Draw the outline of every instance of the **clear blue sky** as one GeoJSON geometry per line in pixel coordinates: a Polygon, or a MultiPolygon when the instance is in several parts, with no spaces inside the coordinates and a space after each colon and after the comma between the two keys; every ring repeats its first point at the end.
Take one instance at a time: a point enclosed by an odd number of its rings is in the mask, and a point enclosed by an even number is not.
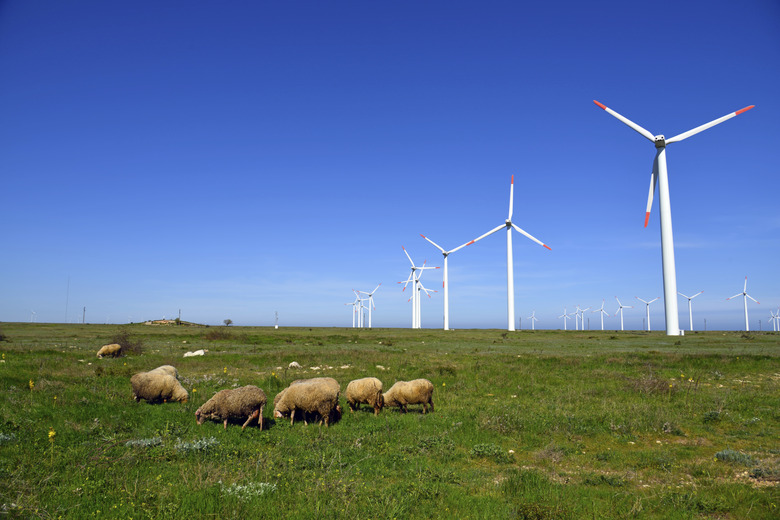
{"type": "MultiPolygon", "coordinates": [[[[563,306],[616,309],[615,295],[635,308],[625,311],[626,328],[641,329],[645,306],[634,299],[663,296],[657,198],[648,228],[642,227],[654,146],[592,103],[596,99],[655,133],[672,136],[753,103],[757,108],[667,149],[679,290],[687,294],[704,291],[693,303],[696,329],[743,328],[742,301],[725,301],[748,283],[751,329],[769,328],[770,309],[780,307],[780,185],[780,4],[775,0],[685,0],[666,6],[624,1],[558,2],[182,2],[93,1],[37,2],[5,0],[0,9],[0,321],[80,322],[84,306],[88,323],[116,323],[170,317],[218,325],[228,318],[238,325],[272,325],[277,310],[281,325],[351,326],[352,289],[369,290],[378,285],[374,326],[410,327],[412,307],[396,282],[407,279],[409,266],[401,245],[419,262],[442,266],[442,255],[419,236],[420,232],[451,249],[504,222],[511,174],[515,176],[514,222],[553,248],[550,252],[516,234],[514,241],[516,307],[524,329],[532,310],[540,320],[536,328],[560,328],[563,306]]],[[[506,245],[502,231],[450,256],[451,327],[506,328],[506,245]]],[[[440,291],[422,303],[423,327],[442,327],[441,270],[424,274],[423,284],[440,291]]],[[[653,330],[664,328],[661,299],[650,307],[653,330]]],[[[687,304],[680,298],[680,325],[687,329],[687,304]]],[[[598,328],[598,314],[588,314],[591,328],[598,328]]],[[[610,316],[606,327],[618,328],[618,319],[610,316]]]]}

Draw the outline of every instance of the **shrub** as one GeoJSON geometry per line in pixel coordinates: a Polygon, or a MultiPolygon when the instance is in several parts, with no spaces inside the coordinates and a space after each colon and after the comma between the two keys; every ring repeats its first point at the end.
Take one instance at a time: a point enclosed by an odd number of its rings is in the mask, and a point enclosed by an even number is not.
{"type": "Polygon", "coordinates": [[[263,482],[255,483],[250,482],[250,483],[244,485],[235,483],[228,486],[226,486],[220,482],[222,489],[222,493],[229,496],[233,496],[242,501],[250,500],[252,498],[275,492],[277,488],[276,484],[263,482]]]}
{"type": "Polygon", "coordinates": [[[727,449],[716,453],[715,458],[720,461],[748,466],[753,466],[755,463],[754,459],[749,455],[744,453],[729,449],[727,449]]]}
{"type": "Polygon", "coordinates": [[[154,437],[147,439],[131,440],[126,442],[125,445],[129,447],[152,447],[162,445],[163,441],[160,437],[154,437]]]}
{"type": "Polygon", "coordinates": [[[200,439],[191,443],[183,442],[177,439],[177,443],[175,446],[175,450],[183,452],[192,452],[205,451],[220,443],[215,437],[210,437],[208,438],[200,439]]]}
{"type": "Polygon", "coordinates": [[[115,343],[121,345],[121,353],[125,355],[130,354],[134,354],[138,355],[142,353],[143,349],[143,344],[142,340],[132,337],[127,329],[121,328],[115,334],[108,343],[115,343]]]}
{"type": "Polygon", "coordinates": [[[204,339],[212,341],[221,340],[226,340],[233,339],[233,334],[227,330],[223,326],[222,328],[218,328],[207,331],[204,335],[204,339]]]}
{"type": "Polygon", "coordinates": [[[484,444],[476,444],[470,451],[470,455],[473,457],[482,457],[491,459],[498,463],[509,463],[513,461],[513,457],[508,453],[495,444],[489,443],[484,444]]]}

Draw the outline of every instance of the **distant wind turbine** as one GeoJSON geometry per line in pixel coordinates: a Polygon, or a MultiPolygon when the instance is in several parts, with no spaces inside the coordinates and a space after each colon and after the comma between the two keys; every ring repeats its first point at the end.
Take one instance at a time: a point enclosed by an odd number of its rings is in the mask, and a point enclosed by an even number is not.
{"type": "Polygon", "coordinates": [[[514,177],[512,174],[510,186],[509,212],[504,224],[498,226],[484,234],[469,242],[465,245],[470,245],[506,227],[507,235],[507,322],[508,324],[507,331],[515,331],[514,285],[513,266],[512,237],[511,232],[513,228],[518,232],[547,249],[550,250],[551,248],[520,228],[512,222],[513,208],[513,203],[514,177]]]}
{"type": "Polygon", "coordinates": [[[447,251],[424,235],[419,234],[425,239],[442,252],[444,258],[443,273],[444,320],[443,330],[449,330],[449,312],[448,283],[448,256],[452,253],[468,245],[468,243],[460,245],[454,249],[447,251]]]}
{"type": "Polygon", "coordinates": [[[646,301],[638,297],[634,297],[638,300],[646,304],[646,313],[647,331],[651,330],[650,324],[649,309],[649,305],[659,299],[659,296],[654,299],[649,301],[646,301]]]}
{"type": "Polygon", "coordinates": [[[747,300],[748,298],[755,302],[755,303],[760,304],[759,302],[749,295],[748,295],[746,291],[747,277],[746,275],[743,291],[731,297],[727,298],[728,301],[739,296],[743,296],[744,304],[745,327],[745,331],[749,331],[748,313],[747,304],[747,300]]]}
{"type": "Polygon", "coordinates": [[[361,291],[357,291],[357,293],[364,294],[368,296],[368,328],[372,328],[372,311],[375,307],[373,300],[373,296],[382,284],[380,282],[373,291],[369,292],[361,291]]]}
{"type": "Polygon", "coordinates": [[[593,313],[597,312],[600,314],[601,328],[602,332],[604,329],[604,315],[609,315],[609,313],[604,310],[605,301],[603,298],[602,302],[602,306],[598,309],[596,309],[592,311],[593,313]]]}
{"type": "Polygon", "coordinates": [[[531,321],[531,329],[534,330],[535,330],[534,322],[536,321],[540,321],[535,316],[535,310],[534,310],[529,318],[531,321]]]}
{"type": "Polygon", "coordinates": [[[687,296],[680,292],[678,292],[678,294],[684,297],[688,300],[689,322],[689,330],[693,332],[692,323],[692,302],[691,304],[692,299],[699,295],[703,293],[703,291],[701,291],[691,296],[687,296]]]}
{"type": "MultiPolygon", "coordinates": [[[[424,262],[422,266],[416,266],[408,253],[402,245],[403,250],[410,262],[411,266],[411,271],[409,276],[406,281],[398,282],[400,284],[404,284],[403,292],[411,281],[412,285],[412,296],[410,299],[412,302],[412,328],[421,328],[421,323],[420,300],[419,294],[421,285],[420,278],[423,270],[430,269],[437,269],[440,267],[426,267],[424,262]]],[[[428,290],[423,288],[423,289],[429,297],[428,290]]]]}
{"type": "Polygon", "coordinates": [[[620,321],[621,331],[625,330],[624,329],[623,314],[623,309],[626,308],[633,308],[633,306],[626,306],[622,305],[619,299],[615,295],[615,299],[616,299],[619,306],[618,311],[617,309],[615,316],[617,316],[619,312],[620,316],[620,321]]]}
{"type": "Polygon", "coordinates": [[[560,316],[557,317],[559,318],[563,318],[564,320],[564,330],[567,330],[567,325],[566,320],[571,319],[569,314],[567,314],[566,309],[565,307],[564,309],[564,313],[560,316]]]}
{"type": "Polygon", "coordinates": [[[754,108],[754,104],[680,134],[668,139],[661,135],[654,135],[649,131],[595,100],[595,104],[655,144],[656,152],[651,177],[645,219],[645,228],[647,226],[656,184],[658,184],[661,240],[666,332],[667,335],[680,335],[677,299],[677,288],[674,253],[669,187],[665,149],[668,144],[678,142],[683,140],[754,108]]]}
{"type": "Polygon", "coordinates": [[[778,320],[780,316],[780,309],[778,309],[778,314],[775,314],[775,312],[771,310],[770,311],[771,317],[769,321],[771,321],[773,325],[773,331],[776,332],[778,331],[778,320]]]}

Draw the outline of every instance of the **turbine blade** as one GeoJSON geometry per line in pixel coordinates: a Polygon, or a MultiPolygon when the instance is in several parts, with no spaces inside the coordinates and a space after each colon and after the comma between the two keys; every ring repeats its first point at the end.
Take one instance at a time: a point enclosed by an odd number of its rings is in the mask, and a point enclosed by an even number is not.
{"type": "Polygon", "coordinates": [[[439,249],[442,253],[446,253],[446,251],[440,246],[434,242],[424,235],[422,234],[419,235],[429,242],[435,247],[439,249]]]}
{"type": "Polygon", "coordinates": [[[749,295],[747,293],[745,296],[753,301],[758,304],[760,304],[760,302],[759,302],[749,295]]]}
{"type": "Polygon", "coordinates": [[[703,291],[700,291],[700,292],[692,296],[691,295],[691,299],[692,299],[699,295],[703,293],[703,291]]]}
{"type": "Polygon", "coordinates": [[[402,248],[404,252],[409,260],[413,268],[414,266],[414,262],[413,262],[410,256],[403,246],[402,247],[402,248]]]}
{"type": "Polygon", "coordinates": [[[742,295],[744,293],[740,293],[733,295],[733,296],[726,299],[727,300],[729,300],[737,297],[742,295]]]}
{"type": "Polygon", "coordinates": [[[755,105],[751,105],[744,108],[712,121],[666,140],[666,144],[668,144],[681,141],[714,126],[754,108],[755,105]]]}
{"type": "Polygon", "coordinates": [[[653,169],[651,173],[650,185],[649,190],[646,209],[646,213],[644,225],[645,229],[647,227],[651,210],[658,177],[657,172],[657,155],[653,165],[653,169]]]}
{"type": "Polygon", "coordinates": [[[514,181],[514,175],[511,176],[510,190],[509,211],[508,215],[508,219],[510,222],[513,214],[513,194],[514,184],[513,179],[514,181]]]}
{"type": "Polygon", "coordinates": [[[746,275],[745,279],[743,291],[743,292],[747,293],[746,292],[747,277],[746,275]]]}
{"type": "Polygon", "coordinates": [[[383,283],[379,283],[375,289],[370,293],[372,295],[377,291],[382,284],[383,283]]]}
{"type": "Polygon", "coordinates": [[[522,234],[528,238],[549,250],[551,250],[551,248],[520,228],[516,225],[512,223],[512,227],[518,232],[522,234]]]}
{"type": "Polygon", "coordinates": [[[655,141],[655,137],[652,133],[628,119],[618,113],[595,100],[594,99],[594,103],[598,106],[603,109],[608,113],[622,122],[633,129],[641,135],[653,142],[655,141]]]}
{"type": "Polygon", "coordinates": [[[471,245],[476,242],[496,232],[497,231],[506,227],[506,224],[501,224],[503,225],[498,226],[490,231],[474,239],[464,245],[471,245]]]}

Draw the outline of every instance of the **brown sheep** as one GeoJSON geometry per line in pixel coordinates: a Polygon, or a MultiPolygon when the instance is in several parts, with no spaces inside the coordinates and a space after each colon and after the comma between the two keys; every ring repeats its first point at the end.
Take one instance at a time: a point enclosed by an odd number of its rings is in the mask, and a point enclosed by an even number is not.
{"type": "Polygon", "coordinates": [[[390,406],[399,407],[404,414],[407,410],[407,405],[412,404],[423,404],[423,413],[427,413],[427,407],[429,404],[432,412],[434,411],[434,404],[432,399],[432,395],[434,388],[432,383],[426,379],[418,379],[411,381],[401,381],[397,382],[383,395],[384,399],[384,406],[390,406]]]}
{"type": "Polygon", "coordinates": [[[301,380],[293,382],[289,387],[281,391],[275,398],[274,417],[279,418],[285,417],[289,414],[292,426],[294,424],[295,412],[299,410],[304,412],[304,423],[308,424],[306,413],[317,413],[321,417],[320,424],[324,421],[326,428],[334,420],[340,416],[341,410],[338,401],[340,392],[338,384],[333,378],[317,378],[309,380],[301,380]]]}
{"type": "Polygon", "coordinates": [[[373,377],[368,377],[351,381],[347,386],[345,396],[351,412],[359,409],[361,403],[367,404],[373,407],[375,417],[381,411],[384,405],[384,401],[382,392],[383,388],[382,382],[378,379],[373,377]]]}
{"type": "Polygon", "coordinates": [[[207,419],[222,421],[225,430],[229,419],[247,420],[243,423],[242,430],[253,420],[257,420],[259,428],[263,430],[263,410],[267,400],[266,396],[262,389],[252,385],[248,385],[240,388],[222,390],[218,392],[195,412],[197,423],[201,424],[207,419]]]}
{"type": "Polygon", "coordinates": [[[132,376],[130,381],[133,392],[133,398],[137,401],[143,399],[151,403],[173,401],[186,402],[188,399],[188,393],[179,382],[177,378],[171,373],[171,368],[174,374],[176,369],[170,365],[166,365],[148,372],[141,372],[132,376]]]}

